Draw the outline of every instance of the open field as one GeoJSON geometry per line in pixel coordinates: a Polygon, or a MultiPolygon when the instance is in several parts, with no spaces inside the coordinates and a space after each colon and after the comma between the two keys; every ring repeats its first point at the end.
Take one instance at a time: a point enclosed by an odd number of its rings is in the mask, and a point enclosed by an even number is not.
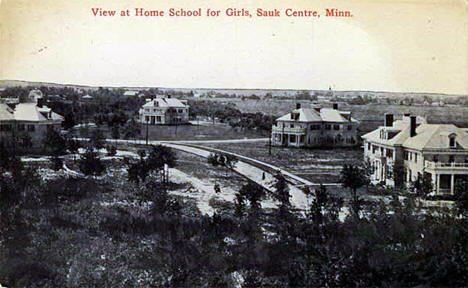
{"type": "MultiPolygon", "coordinates": [[[[198,125],[189,125],[167,126],[149,126],[148,129],[149,139],[154,140],[204,140],[227,139],[235,139],[252,138],[265,137],[265,133],[260,133],[254,130],[242,130],[237,128],[233,128],[226,124],[217,123],[214,125],[210,124],[198,125]]],[[[142,140],[146,135],[146,125],[141,125],[142,140]]]]}
{"type": "Polygon", "coordinates": [[[281,147],[272,147],[272,152],[269,156],[268,144],[264,142],[258,142],[254,143],[238,143],[234,144],[224,143],[211,144],[206,143],[201,145],[211,147],[239,154],[275,165],[313,182],[318,183],[339,183],[339,174],[343,165],[346,164],[359,163],[362,159],[362,152],[360,148],[326,149],[300,149],[281,147]]]}
{"type": "MultiPolygon", "coordinates": [[[[339,103],[339,110],[351,111],[354,118],[361,121],[360,131],[369,131],[374,129],[383,124],[384,114],[387,113],[399,114],[410,113],[414,115],[425,115],[430,123],[453,123],[463,127],[468,125],[468,106],[457,106],[453,105],[441,106],[415,106],[379,104],[357,105],[352,105],[345,103],[339,103]]],[[[211,98],[210,101],[225,103],[233,102],[240,111],[248,113],[262,112],[266,114],[270,114],[278,117],[290,111],[295,108],[296,102],[300,102],[304,108],[313,103],[312,101],[304,100],[297,101],[293,99],[286,100],[282,99],[273,99],[261,100],[233,98],[211,98]]],[[[323,103],[324,106],[332,104],[323,103]]]]}

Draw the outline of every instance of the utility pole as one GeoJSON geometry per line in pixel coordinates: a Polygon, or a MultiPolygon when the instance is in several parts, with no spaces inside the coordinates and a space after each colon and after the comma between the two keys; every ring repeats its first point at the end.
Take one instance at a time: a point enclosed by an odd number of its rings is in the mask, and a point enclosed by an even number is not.
{"type": "Polygon", "coordinates": [[[270,116],[269,114],[270,121],[270,125],[269,142],[269,154],[271,157],[271,153],[272,139],[271,139],[273,136],[273,127],[272,110],[271,106],[272,100],[270,103],[269,109],[270,107],[269,112],[270,116]]]}
{"type": "Polygon", "coordinates": [[[148,146],[148,137],[149,123],[149,116],[145,116],[148,117],[146,120],[147,120],[146,123],[146,146],[148,146]]]}

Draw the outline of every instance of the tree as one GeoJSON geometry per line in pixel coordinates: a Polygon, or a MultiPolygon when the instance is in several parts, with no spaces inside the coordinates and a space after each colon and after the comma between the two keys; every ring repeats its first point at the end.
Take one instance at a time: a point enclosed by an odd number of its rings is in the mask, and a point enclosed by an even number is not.
{"type": "Polygon", "coordinates": [[[64,120],[62,123],[63,128],[67,130],[74,127],[76,124],[75,116],[72,110],[64,115],[64,120]]]}
{"type": "Polygon", "coordinates": [[[147,158],[145,159],[145,154],[144,150],[139,151],[140,157],[139,161],[134,163],[129,162],[127,170],[130,180],[135,182],[144,181],[151,171],[161,171],[166,164],[169,167],[175,167],[176,158],[175,154],[171,148],[161,145],[156,146],[152,146],[152,149],[147,158]]]}
{"type": "Polygon", "coordinates": [[[286,180],[279,170],[275,176],[276,181],[275,184],[276,195],[275,195],[277,199],[281,204],[283,206],[289,206],[290,204],[290,199],[289,201],[290,196],[289,192],[289,188],[287,184],[286,180]]]}
{"type": "Polygon", "coordinates": [[[1,141],[0,144],[0,168],[2,168],[6,170],[9,170],[10,167],[12,162],[15,157],[15,155],[13,149],[8,149],[6,145],[5,146],[5,142],[1,141]]]}
{"type": "Polygon", "coordinates": [[[67,140],[66,145],[69,152],[73,154],[76,154],[81,146],[79,142],[71,138],[70,138],[68,139],[67,140]]]}
{"type": "Polygon", "coordinates": [[[350,189],[352,195],[351,206],[356,215],[357,215],[360,209],[360,201],[357,195],[357,189],[367,184],[367,180],[365,174],[362,168],[360,168],[357,166],[345,164],[342,169],[340,175],[340,181],[343,187],[350,189]]]}
{"type": "Polygon", "coordinates": [[[374,172],[374,168],[372,164],[369,160],[370,159],[366,159],[362,164],[363,169],[361,170],[363,171],[366,184],[365,183],[367,192],[369,188],[369,186],[371,183],[371,177],[374,172]]]}
{"type": "Polygon", "coordinates": [[[312,203],[310,213],[314,222],[314,223],[318,224],[322,222],[323,216],[322,211],[326,204],[328,200],[328,196],[326,188],[323,184],[320,184],[319,188],[315,190],[315,197],[312,203]]]}
{"type": "Polygon", "coordinates": [[[218,194],[221,193],[221,189],[219,183],[215,183],[214,186],[214,192],[218,194]]]}
{"type": "Polygon", "coordinates": [[[169,167],[174,167],[175,165],[176,160],[176,156],[172,149],[168,147],[161,145],[155,145],[157,146],[152,146],[152,149],[149,154],[147,160],[148,169],[151,171],[154,170],[160,170],[164,168],[164,165],[167,165],[169,167]]]}
{"type": "Polygon", "coordinates": [[[258,214],[258,212],[260,209],[260,202],[263,197],[264,197],[265,193],[263,187],[256,183],[252,181],[249,181],[248,183],[242,186],[239,192],[241,196],[245,199],[249,201],[250,205],[251,212],[254,214],[258,214]]]}
{"type": "Polygon", "coordinates": [[[118,124],[114,124],[111,129],[111,135],[113,139],[119,139],[120,137],[120,131],[119,126],[118,124]]]}
{"type": "Polygon", "coordinates": [[[468,218],[468,181],[465,179],[457,179],[456,183],[455,184],[455,198],[456,202],[455,204],[459,215],[463,215],[468,218]]]}
{"type": "Polygon", "coordinates": [[[88,175],[96,176],[100,175],[105,171],[105,167],[103,163],[101,161],[96,152],[94,152],[92,148],[87,148],[86,152],[85,153],[80,160],[79,167],[80,171],[85,175],[90,176],[88,175]]]}
{"type": "Polygon", "coordinates": [[[123,127],[123,135],[124,139],[135,139],[139,134],[140,136],[141,130],[139,124],[133,119],[129,120],[123,127]]]}
{"type": "Polygon", "coordinates": [[[117,148],[115,146],[111,145],[107,145],[106,148],[108,157],[109,156],[115,156],[117,152],[117,148]]]}
{"type": "Polygon", "coordinates": [[[52,159],[53,165],[53,169],[54,171],[58,171],[63,168],[63,159],[61,159],[61,158],[57,156],[59,155],[54,155],[52,159]]]}
{"type": "Polygon", "coordinates": [[[426,196],[433,191],[433,185],[431,177],[429,173],[423,173],[422,175],[420,174],[419,173],[417,179],[413,182],[411,184],[410,190],[414,192],[417,196],[424,197],[426,196]]]}
{"type": "Polygon", "coordinates": [[[94,129],[91,133],[91,135],[89,141],[89,145],[93,148],[99,150],[103,148],[104,148],[105,142],[105,140],[101,130],[97,129],[94,129]]]}
{"type": "Polygon", "coordinates": [[[47,151],[49,151],[51,155],[55,156],[64,155],[66,152],[66,139],[59,132],[54,129],[48,129],[46,133],[45,137],[43,140],[44,147],[45,147],[47,151]]]}

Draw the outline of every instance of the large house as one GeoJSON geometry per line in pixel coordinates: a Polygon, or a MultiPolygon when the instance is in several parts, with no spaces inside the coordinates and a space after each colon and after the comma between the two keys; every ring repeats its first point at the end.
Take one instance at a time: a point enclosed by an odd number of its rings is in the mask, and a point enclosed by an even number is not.
{"type": "Polygon", "coordinates": [[[179,124],[185,124],[189,122],[189,107],[187,104],[186,100],[181,100],[174,98],[170,96],[159,96],[153,99],[146,99],[146,102],[139,111],[139,122],[152,125],[160,125],[164,124],[168,125],[179,124]]]}
{"type": "Polygon", "coordinates": [[[59,130],[63,120],[62,116],[54,112],[49,108],[43,104],[43,99],[41,95],[37,95],[33,93],[30,97],[30,103],[19,103],[12,107],[5,104],[0,104],[0,140],[7,145],[19,145],[25,148],[37,148],[42,145],[42,141],[48,129],[55,129],[59,130]]]}
{"type": "Polygon", "coordinates": [[[275,125],[273,125],[271,138],[273,146],[304,147],[338,147],[353,146],[358,144],[357,129],[358,121],[351,117],[351,112],[338,110],[338,105],[333,103],[333,108],[323,108],[319,106],[308,108],[301,108],[301,104],[297,104],[296,109],[289,113],[277,119],[275,125]]]}
{"type": "Polygon", "coordinates": [[[386,114],[384,126],[362,136],[364,144],[364,158],[370,163],[373,170],[372,178],[373,182],[379,182],[391,186],[395,186],[395,179],[408,187],[410,183],[416,181],[419,177],[430,176],[434,189],[433,193],[437,195],[442,194],[454,194],[455,183],[459,179],[468,178],[468,135],[465,129],[460,128],[452,124],[428,124],[425,118],[405,115],[400,119],[394,120],[393,114],[386,114]],[[396,178],[398,173],[402,174],[400,178],[396,178]]]}

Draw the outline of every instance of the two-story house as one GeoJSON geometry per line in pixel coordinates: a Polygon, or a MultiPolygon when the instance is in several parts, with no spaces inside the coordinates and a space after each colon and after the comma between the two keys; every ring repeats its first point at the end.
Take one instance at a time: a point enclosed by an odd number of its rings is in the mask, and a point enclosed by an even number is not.
{"type": "Polygon", "coordinates": [[[372,180],[391,186],[398,184],[409,185],[425,174],[431,178],[435,194],[453,194],[457,179],[468,178],[468,135],[465,130],[452,124],[428,124],[424,118],[415,116],[405,115],[400,119],[394,121],[392,113],[385,116],[385,125],[373,131],[362,136],[364,147],[364,159],[370,163],[373,168],[372,180]],[[395,183],[396,173],[401,173],[400,180],[404,183],[395,183]]]}
{"type": "Polygon", "coordinates": [[[146,102],[139,111],[139,120],[141,123],[153,125],[162,125],[185,124],[189,122],[189,107],[186,100],[181,100],[174,98],[170,96],[159,96],[153,99],[147,99],[146,102]]]}
{"type": "Polygon", "coordinates": [[[289,113],[277,119],[272,128],[272,133],[271,137],[272,145],[277,146],[300,147],[338,147],[353,146],[358,144],[357,129],[359,121],[351,117],[351,112],[338,110],[338,105],[333,103],[333,108],[325,108],[318,106],[307,108],[301,108],[301,104],[297,104],[296,109],[289,113]]]}
{"type": "Polygon", "coordinates": [[[43,99],[41,95],[32,94],[33,99],[28,99],[32,102],[15,104],[12,108],[5,104],[0,104],[0,139],[7,145],[20,145],[26,148],[37,148],[41,147],[43,139],[48,129],[53,129],[60,130],[61,124],[63,120],[62,116],[54,112],[48,107],[43,104],[43,99]]]}

